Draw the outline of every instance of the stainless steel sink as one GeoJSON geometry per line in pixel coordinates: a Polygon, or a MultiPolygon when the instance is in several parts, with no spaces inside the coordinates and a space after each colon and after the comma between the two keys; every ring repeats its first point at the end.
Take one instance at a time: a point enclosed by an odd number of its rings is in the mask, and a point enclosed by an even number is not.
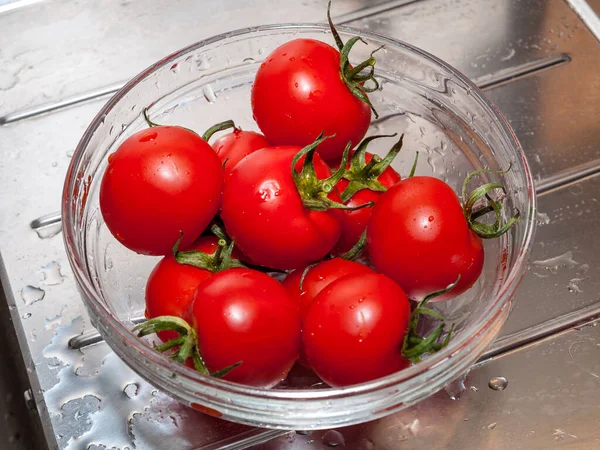
{"type": "Polygon", "coordinates": [[[275,9],[268,0],[208,1],[124,0],[103,3],[93,0],[19,0],[10,3],[0,0],[0,247],[6,270],[0,272],[5,297],[0,297],[1,316],[8,334],[14,362],[4,353],[5,370],[0,372],[0,402],[13,412],[2,432],[16,442],[0,441],[0,448],[29,444],[33,448],[89,449],[240,448],[256,445],[263,449],[323,449],[342,444],[351,449],[497,449],[600,448],[600,327],[595,327],[600,316],[600,241],[597,235],[600,224],[600,40],[599,0],[335,0],[336,21],[405,40],[444,59],[477,82],[508,118],[528,155],[539,193],[539,225],[530,268],[516,296],[514,309],[498,340],[466,377],[421,404],[385,419],[336,431],[308,433],[257,430],[212,419],[178,405],[133,374],[97,337],[79,298],[63,250],[59,224],[34,222],[41,217],[59,210],[63,177],[78,139],[99,108],[122,83],[158,59],[193,42],[227,30],[269,22],[322,21],[327,0],[281,2],[275,9]],[[31,386],[36,421],[29,423],[22,393],[31,386]],[[494,389],[493,378],[507,378],[506,389],[494,389]]]}

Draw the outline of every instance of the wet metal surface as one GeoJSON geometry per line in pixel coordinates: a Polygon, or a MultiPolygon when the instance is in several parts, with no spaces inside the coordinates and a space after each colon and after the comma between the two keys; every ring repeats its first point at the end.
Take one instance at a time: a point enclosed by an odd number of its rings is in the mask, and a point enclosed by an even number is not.
{"type": "MultiPolygon", "coordinates": [[[[600,128],[598,122],[600,99],[600,43],[588,28],[598,21],[589,11],[600,11],[600,1],[528,0],[448,0],[396,1],[338,0],[333,9],[342,22],[408,41],[449,62],[477,82],[511,122],[525,150],[540,192],[537,234],[529,270],[517,294],[514,309],[497,342],[469,375],[430,399],[406,411],[375,422],[327,433],[287,434],[259,448],[280,449],[345,447],[353,449],[510,448],[600,448],[598,384],[600,380],[600,327],[573,328],[600,316],[599,245],[595,236],[600,226],[600,128]]],[[[0,2],[0,215],[0,251],[7,272],[0,272],[14,324],[28,379],[43,428],[44,439],[51,448],[198,448],[242,448],[274,437],[278,432],[260,432],[214,419],[182,407],[143,382],[101,342],[70,349],[67,343],[75,336],[94,332],[77,292],[63,248],[60,224],[48,219],[34,221],[59,210],[63,179],[75,146],[91,119],[116,87],[153,62],[183,46],[218,33],[261,23],[295,21],[322,21],[326,0],[290,2],[273,9],[265,0],[182,2],[125,0],[109,2],[55,0],[0,2]]],[[[35,427],[25,441],[33,441],[35,427]]]]}

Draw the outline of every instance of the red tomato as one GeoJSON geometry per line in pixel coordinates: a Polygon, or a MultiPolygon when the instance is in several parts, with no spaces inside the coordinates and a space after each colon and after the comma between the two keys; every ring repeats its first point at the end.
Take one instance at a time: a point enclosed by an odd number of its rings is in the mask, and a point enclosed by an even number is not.
{"type": "MultiPolygon", "coordinates": [[[[147,281],[145,294],[146,308],[146,317],[150,319],[162,316],[174,316],[187,319],[186,312],[197,286],[203,281],[213,275],[211,271],[193,266],[179,263],[172,254],[162,258],[152,271],[147,281]]],[[[218,247],[218,238],[206,236],[199,239],[189,250],[197,250],[211,255],[215,253],[218,247]]],[[[164,343],[179,336],[177,332],[171,331],[158,332],[159,337],[164,343]]]]}
{"type": "MultiPolygon", "coordinates": [[[[229,235],[235,240],[236,246],[255,264],[282,270],[292,269],[305,266],[324,257],[333,247],[339,238],[341,226],[338,218],[340,214],[333,210],[317,211],[309,209],[305,206],[296,186],[291,169],[293,158],[302,148],[293,146],[281,146],[261,149],[249,155],[238,163],[227,178],[224,186],[221,216],[229,235]]],[[[330,169],[317,154],[313,160],[317,179],[324,179],[331,175],[330,169]]],[[[329,196],[332,200],[339,201],[339,195],[335,187],[329,196]]],[[[296,167],[300,170],[302,159],[296,167]]]]}
{"type": "Polygon", "coordinates": [[[189,246],[205,229],[218,210],[223,183],[221,163],[211,146],[193,132],[180,127],[158,126],[135,133],[124,141],[115,152],[109,156],[109,162],[100,187],[100,208],[107,227],[118,241],[135,252],[152,255],[165,255],[170,253],[173,246],[183,231],[182,247],[189,246]]]}
{"type": "Polygon", "coordinates": [[[373,264],[377,270],[395,280],[411,298],[420,299],[430,293],[443,289],[461,277],[457,285],[448,293],[435,298],[435,301],[445,300],[464,292],[473,285],[479,276],[483,267],[484,253],[482,241],[475,233],[470,230],[457,195],[447,184],[436,178],[425,176],[418,176],[402,180],[382,195],[373,209],[367,232],[367,248],[373,264]]]}
{"type": "Polygon", "coordinates": [[[353,95],[343,81],[340,74],[340,52],[322,41],[310,39],[295,39],[280,46],[272,52],[258,70],[254,82],[251,95],[253,115],[255,120],[269,142],[274,145],[296,145],[302,147],[312,143],[321,132],[327,135],[337,135],[319,146],[318,153],[327,161],[339,160],[347,143],[351,141],[354,146],[363,138],[370,124],[371,111],[368,105],[353,95]]]}
{"type": "Polygon", "coordinates": [[[309,308],[305,319],[302,338],[307,357],[312,368],[323,381],[332,386],[345,386],[369,381],[401,370],[408,366],[408,361],[403,358],[401,352],[410,317],[410,304],[406,295],[398,285],[384,275],[355,273],[340,278],[329,285],[319,293],[309,308]]]}
{"type": "MultiPolygon", "coordinates": [[[[335,254],[342,254],[348,251],[358,242],[366,227],[372,212],[372,208],[363,208],[354,210],[342,210],[342,230],[340,238],[335,248],[335,254]]],[[[368,189],[362,189],[349,198],[351,199],[344,204],[351,207],[356,207],[371,202],[376,203],[383,192],[378,192],[368,189]]],[[[376,180],[386,188],[390,188],[401,180],[400,175],[391,167],[387,167],[376,180]]],[[[347,179],[342,179],[337,186],[340,193],[344,191],[349,183],[347,179]]],[[[365,152],[365,161],[367,164],[373,159],[373,153],[365,152]]],[[[350,168],[350,161],[346,167],[350,168]]]]}
{"type": "Polygon", "coordinates": [[[336,258],[329,260],[325,260],[311,267],[305,275],[302,285],[302,290],[300,287],[300,282],[305,269],[297,269],[288,274],[282,283],[287,290],[291,298],[295,300],[299,306],[301,317],[304,317],[315,297],[326,287],[330,284],[343,276],[354,273],[370,274],[375,273],[371,268],[362,264],[352,261],[345,260],[341,258],[336,258]]]}
{"type": "Polygon", "coordinates": [[[225,375],[224,379],[257,387],[271,387],[284,379],[297,358],[300,344],[300,319],[297,306],[290,298],[280,283],[263,273],[248,269],[231,269],[217,273],[199,286],[192,300],[192,324],[197,332],[199,351],[206,366],[211,373],[223,369],[241,361],[242,363],[225,375]]]}
{"type": "Polygon", "coordinates": [[[268,143],[263,135],[252,131],[244,131],[236,128],[233,132],[227,134],[217,139],[212,145],[224,166],[224,173],[226,177],[240,160],[249,154],[257,150],[268,146],[268,143]]]}
{"type": "MultiPolygon", "coordinates": [[[[334,258],[334,259],[322,261],[310,268],[304,277],[301,290],[300,286],[300,282],[305,269],[297,269],[288,274],[282,283],[288,292],[291,298],[299,305],[301,318],[304,320],[309,307],[319,293],[330,284],[343,276],[354,273],[375,273],[372,269],[362,264],[340,258],[334,258]]],[[[303,348],[300,349],[299,362],[308,367],[308,363],[303,348]]]]}

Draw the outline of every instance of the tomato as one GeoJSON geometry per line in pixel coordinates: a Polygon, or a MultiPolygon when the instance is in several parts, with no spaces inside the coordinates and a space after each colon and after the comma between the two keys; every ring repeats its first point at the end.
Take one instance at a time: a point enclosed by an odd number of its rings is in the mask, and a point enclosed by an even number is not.
{"type": "Polygon", "coordinates": [[[251,131],[244,131],[235,127],[233,132],[227,134],[217,139],[212,145],[224,166],[224,173],[226,177],[240,160],[249,154],[257,150],[269,146],[268,142],[262,134],[251,131]]]}
{"type": "MultiPolygon", "coordinates": [[[[163,257],[155,267],[148,278],[145,291],[146,311],[146,318],[150,319],[161,316],[174,316],[187,319],[186,312],[197,286],[214,273],[210,270],[178,262],[173,254],[163,257]]],[[[213,256],[218,247],[218,238],[213,236],[206,236],[199,239],[189,250],[196,250],[213,256]]],[[[178,333],[171,331],[158,332],[159,339],[165,342],[177,337],[178,333]]]]}
{"type": "Polygon", "coordinates": [[[223,181],[221,162],[212,148],[196,134],[182,127],[156,126],[133,134],[121,144],[115,153],[111,154],[100,188],[100,208],[106,225],[115,238],[125,246],[138,253],[153,255],[167,255],[183,232],[182,247],[189,246],[205,229],[219,208],[223,181]]]}
{"type": "Polygon", "coordinates": [[[252,89],[251,97],[253,117],[269,142],[274,145],[291,145],[304,146],[313,142],[322,131],[326,135],[336,136],[319,146],[318,153],[327,161],[339,160],[348,141],[354,146],[363,138],[370,124],[371,113],[369,105],[352,94],[342,79],[340,72],[340,52],[331,46],[321,41],[301,38],[293,40],[282,45],[273,51],[261,65],[257,72],[252,89]]]}
{"type": "Polygon", "coordinates": [[[334,259],[322,261],[311,267],[306,273],[302,282],[302,288],[300,288],[300,282],[305,269],[297,269],[289,273],[282,283],[287,290],[291,298],[295,300],[299,306],[301,317],[304,317],[315,297],[326,287],[334,281],[348,274],[357,273],[370,274],[375,273],[371,268],[357,262],[345,260],[341,258],[334,258],[334,259]]]}
{"type": "MultiPolygon", "coordinates": [[[[316,153],[313,160],[316,176],[309,180],[296,174],[301,180],[297,182],[292,174],[292,161],[302,148],[294,146],[277,146],[262,149],[250,154],[236,165],[226,180],[223,192],[221,216],[227,231],[241,251],[255,264],[282,270],[304,267],[328,254],[339,239],[341,227],[337,211],[327,210],[326,206],[321,207],[325,201],[339,201],[339,195],[335,187],[324,201],[319,195],[323,188],[318,182],[332,175],[330,169],[316,153]],[[305,206],[305,202],[316,202],[321,210],[313,210],[305,206]],[[300,189],[296,188],[296,182],[306,185],[300,189]]],[[[301,167],[303,161],[298,161],[297,170],[301,167]]]]}
{"type": "MultiPolygon", "coordinates": [[[[342,254],[348,251],[357,243],[364,232],[372,212],[372,208],[361,208],[359,209],[342,211],[342,230],[340,238],[335,248],[335,253],[342,254]]],[[[356,207],[371,202],[376,203],[383,192],[364,188],[353,194],[351,198],[343,204],[352,207],[356,207]]],[[[393,168],[388,166],[376,179],[384,188],[389,188],[399,182],[401,177],[393,168]]],[[[348,180],[342,179],[337,186],[340,193],[343,193],[349,184],[348,180]]],[[[365,163],[367,164],[372,160],[374,155],[365,151],[365,163]]],[[[346,167],[350,168],[350,161],[346,167]]]]}
{"type": "Polygon", "coordinates": [[[237,268],[219,272],[198,286],[192,301],[192,325],[196,331],[199,351],[206,366],[211,373],[241,362],[241,364],[225,375],[224,379],[257,387],[271,387],[284,379],[297,358],[300,344],[300,319],[297,306],[290,298],[280,283],[263,273],[254,270],[237,268]]]}
{"type": "MultiPolygon", "coordinates": [[[[297,269],[289,273],[281,284],[286,288],[291,298],[299,305],[301,319],[304,319],[311,304],[319,293],[330,284],[343,276],[354,273],[375,273],[371,268],[359,263],[338,258],[322,261],[311,267],[306,273],[302,282],[302,289],[300,285],[302,277],[306,269],[305,268],[297,269]]],[[[303,348],[300,351],[299,362],[308,367],[308,363],[303,348]]]]}
{"type": "Polygon", "coordinates": [[[411,298],[419,299],[432,292],[443,289],[460,278],[458,284],[448,293],[436,298],[435,301],[445,300],[464,292],[474,284],[482,270],[484,259],[484,251],[482,241],[469,227],[457,196],[450,186],[438,179],[426,176],[416,176],[401,181],[382,195],[373,210],[367,229],[367,248],[372,262],[376,269],[396,281],[411,298]]]}
{"type": "Polygon", "coordinates": [[[330,284],[319,293],[309,308],[304,323],[302,338],[305,351],[311,367],[323,381],[332,386],[344,386],[369,381],[401,370],[408,366],[409,362],[403,358],[401,352],[410,317],[410,305],[407,297],[400,287],[385,275],[375,274],[354,273],[342,277],[330,284]]]}

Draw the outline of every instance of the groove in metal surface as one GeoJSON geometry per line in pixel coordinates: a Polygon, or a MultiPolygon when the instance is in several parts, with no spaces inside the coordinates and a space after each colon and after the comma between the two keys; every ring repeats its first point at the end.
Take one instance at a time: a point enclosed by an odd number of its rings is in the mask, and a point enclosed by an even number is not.
{"type": "Polygon", "coordinates": [[[535,183],[537,196],[545,194],[555,189],[564,187],[565,185],[570,184],[600,173],[600,161],[596,160],[583,165],[577,166],[566,171],[563,171],[544,179],[539,182],[535,183]]]}
{"type": "Polygon", "coordinates": [[[113,94],[126,84],[121,82],[84,93],[65,98],[63,100],[11,113],[0,117],[0,126],[52,112],[71,106],[101,98],[113,94]]]}
{"type": "MultiPolygon", "coordinates": [[[[75,349],[79,350],[86,347],[90,346],[103,341],[104,340],[100,334],[96,331],[90,331],[90,332],[81,334],[73,337],[68,342],[68,347],[71,349],[75,349]]],[[[144,323],[147,319],[143,317],[139,317],[129,320],[134,324],[144,323]]]]}
{"type": "Polygon", "coordinates": [[[493,358],[498,357],[520,348],[540,341],[558,333],[590,324],[600,319],[600,302],[563,315],[531,327],[519,332],[500,338],[493,342],[489,349],[484,353],[477,363],[483,362],[493,358]]]}
{"type": "Polygon", "coordinates": [[[585,0],[565,0],[567,4],[571,7],[589,29],[591,33],[595,36],[598,41],[600,41],[600,19],[598,16],[590,6],[585,0]]]}
{"type": "Polygon", "coordinates": [[[546,69],[559,65],[567,63],[571,61],[571,57],[565,54],[551,56],[505,69],[493,74],[485,75],[472,80],[480,89],[484,90],[493,88],[503,84],[546,69]]]}
{"type": "Polygon", "coordinates": [[[296,432],[287,430],[267,430],[259,428],[255,428],[248,431],[238,434],[234,436],[209,445],[196,448],[193,450],[240,450],[264,443],[273,439],[296,432]]]}
{"type": "Polygon", "coordinates": [[[342,25],[357,20],[367,18],[380,13],[412,4],[423,0],[394,0],[355,11],[334,17],[335,23],[342,25]]]}

